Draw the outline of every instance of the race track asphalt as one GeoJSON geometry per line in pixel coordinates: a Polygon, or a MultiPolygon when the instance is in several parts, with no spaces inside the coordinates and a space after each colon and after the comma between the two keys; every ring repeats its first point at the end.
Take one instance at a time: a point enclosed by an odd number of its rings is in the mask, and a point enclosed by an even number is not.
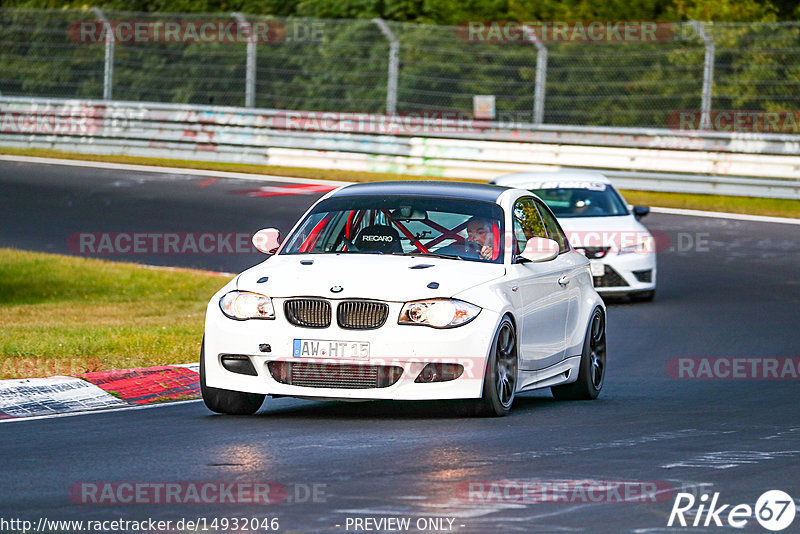
{"type": "MultiPolygon", "coordinates": [[[[667,362],[674,357],[800,357],[800,226],[669,215],[651,214],[643,222],[668,236],[671,248],[659,254],[659,289],[654,303],[609,303],[608,374],[602,396],[595,402],[556,402],[547,391],[520,395],[510,416],[497,419],[460,418],[451,405],[415,403],[327,403],[293,399],[268,399],[257,417],[231,417],[211,414],[201,402],[0,424],[0,518],[67,520],[239,518],[278,518],[281,532],[367,532],[353,528],[353,519],[410,517],[412,533],[419,518],[452,518],[452,530],[428,528],[424,532],[674,532],[667,523],[677,491],[718,496],[719,504],[753,504],[765,490],[782,489],[800,503],[800,380],[674,379],[667,374],[667,362]],[[279,504],[91,504],[69,497],[76,484],[101,481],[150,483],[187,482],[277,482],[287,488],[289,498],[279,504]],[[487,488],[522,487],[491,482],[510,481],[547,488],[558,481],[638,482],[673,489],[648,502],[591,502],[572,492],[568,502],[536,502],[536,495],[465,493],[466,484],[480,482],[487,488]]],[[[270,184],[192,176],[7,162],[0,162],[0,246],[69,254],[68,237],[77,232],[251,232],[271,225],[285,232],[318,195],[254,197],[234,192],[270,184]]],[[[104,256],[109,259],[237,272],[261,260],[259,254],[141,254],[104,256]]],[[[702,517],[696,532],[723,531],[702,517]]],[[[752,517],[743,530],[766,532],[752,517]]],[[[786,532],[798,530],[799,517],[786,532]]]]}

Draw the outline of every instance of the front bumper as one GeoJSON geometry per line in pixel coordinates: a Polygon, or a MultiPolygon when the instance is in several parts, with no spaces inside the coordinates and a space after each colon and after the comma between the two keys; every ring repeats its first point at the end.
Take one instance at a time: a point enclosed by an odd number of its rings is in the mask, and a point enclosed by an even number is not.
{"type": "Polygon", "coordinates": [[[652,253],[645,254],[633,253],[620,255],[612,252],[601,259],[589,260],[596,266],[592,269],[599,269],[596,265],[602,265],[602,275],[597,276],[598,271],[593,271],[595,290],[602,295],[618,295],[655,290],[656,286],[657,265],[656,260],[656,255],[652,253]]]}
{"type": "MultiPolygon", "coordinates": [[[[272,299],[277,317],[273,320],[258,320],[238,321],[229,319],[220,312],[216,296],[209,304],[206,316],[204,358],[206,384],[211,387],[262,394],[335,399],[369,399],[424,400],[475,398],[481,397],[487,358],[500,315],[484,308],[469,324],[449,329],[436,329],[424,326],[398,325],[397,320],[403,303],[389,303],[389,317],[382,327],[371,330],[343,329],[334,321],[328,328],[305,328],[292,325],[283,314],[283,299],[272,299]],[[269,362],[287,362],[313,365],[335,381],[338,366],[389,366],[402,368],[402,375],[392,384],[385,387],[312,387],[283,383],[273,375],[276,366],[269,362]],[[331,340],[370,344],[370,356],[366,359],[294,356],[295,339],[331,340]],[[445,382],[415,383],[416,379],[427,363],[453,363],[462,365],[465,369],[459,378],[445,382]],[[253,376],[232,372],[224,368],[221,362],[221,355],[240,355],[248,357],[257,374],[253,376]],[[262,352],[263,345],[269,345],[270,352],[262,352]]],[[[342,376],[353,368],[342,368],[342,376]]],[[[330,386],[331,380],[319,382],[330,386]]]]}

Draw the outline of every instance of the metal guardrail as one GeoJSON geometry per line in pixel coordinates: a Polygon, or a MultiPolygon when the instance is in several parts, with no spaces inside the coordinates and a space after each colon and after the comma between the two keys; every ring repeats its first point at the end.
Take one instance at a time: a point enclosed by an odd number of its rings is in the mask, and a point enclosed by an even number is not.
{"type": "Polygon", "coordinates": [[[620,187],[647,190],[706,193],[800,199],[800,136],[777,134],[688,133],[654,129],[566,127],[562,128],[470,120],[456,115],[432,116],[324,113],[147,103],[18,98],[0,97],[0,146],[45,148],[104,154],[118,154],[350,170],[403,173],[454,178],[490,179],[506,173],[580,168],[605,171],[620,187]]]}

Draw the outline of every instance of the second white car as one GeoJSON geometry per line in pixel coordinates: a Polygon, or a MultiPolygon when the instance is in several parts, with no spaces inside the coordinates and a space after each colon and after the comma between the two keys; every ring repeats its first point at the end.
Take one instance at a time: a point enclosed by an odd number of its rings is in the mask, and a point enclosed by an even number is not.
{"type": "Polygon", "coordinates": [[[590,260],[595,287],[602,296],[629,296],[632,300],[650,301],[655,297],[657,271],[656,244],[652,235],[639,220],[650,212],[648,207],[636,206],[629,209],[623,198],[605,175],[597,172],[575,171],[560,171],[547,173],[519,173],[503,176],[493,180],[494,184],[529,190],[542,199],[555,214],[574,248],[581,252],[590,260]]]}

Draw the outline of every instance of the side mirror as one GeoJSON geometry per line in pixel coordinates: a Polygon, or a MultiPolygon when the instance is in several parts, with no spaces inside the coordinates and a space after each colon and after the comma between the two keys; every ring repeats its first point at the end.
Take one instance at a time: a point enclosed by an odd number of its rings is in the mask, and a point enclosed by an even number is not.
{"type": "Polygon", "coordinates": [[[263,229],[257,232],[253,235],[252,242],[255,248],[261,252],[267,254],[275,254],[281,243],[279,230],[274,228],[266,228],[268,229],[263,229]]]}
{"type": "Polygon", "coordinates": [[[559,253],[559,246],[557,242],[550,239],[539,237],[533,237],[527,241],[525,249],[520,256],[525,259],[532,262],[546,262],[555,259],[559,253]]]}
{"type": "Polygon", "coordinates": [[[649,214],[650,210],[650,208],[645,206],[634,206],[633,209],[633,213],[636,219],[638,220],[645,216],[649,214]]]}

